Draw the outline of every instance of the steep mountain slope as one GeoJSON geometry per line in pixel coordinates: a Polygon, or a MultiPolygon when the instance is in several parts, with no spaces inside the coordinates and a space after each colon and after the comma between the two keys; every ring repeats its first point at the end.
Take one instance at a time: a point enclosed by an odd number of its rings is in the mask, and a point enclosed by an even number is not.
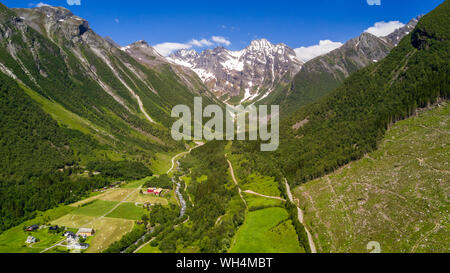
{"type": "Polygon", "coordinates": [[[416,116],[398,123],[391,128],[381,142],[378,150],[326,177],[306,183],[294,191],[305,211],[306,222],[314,235],[315,242],[320,252],[368,252],[367,246],[370,241],[379,242],[383,253],[393,252],[398,253],[448,253],[448,243],[450,222],[448,217],[450,189],[448,182],[450,171],[448,164],[450,149],[450,104],[444,103],[431,110],[421,112],[416,116]]]}
{"type": "Polygon", "coordinates": [[[192,93],[200,95],[210,97],[212,100],[217,98],[209,91],[195,72],[190,69],[183,66],[172,63],[162,56],[153,48],[145,41],[141,40],[120,49],[127,53],[140,63],[148,66],[155,69],[159,70],[165,66],[169,66],[174,73],[179,77],[182,82],[192,93]]]}
{"type": "Polygon", "coordinates": [[[66,53],[69,65],[72,57],[81,70],[128,111],[132,114],[142,113],[150,123],[159,122],[168,127],[171,122],[169,117],[171,108],[178,104],[193,104],[193,93],[184,84],[183,80],[174,72],[172,67],[168,65],[162,65],[158,71],[141,64],[127,54],[99,36],[90,28],[88,22],[74,15],[66,9],[45,6],[40,8],[15,10],[24,23],[40,33],[57,45],[60,52],[66,53]]]}
{"type": "Polygon", "coordinates": [[[1,128],[0,141],[2,149],[0,149],[0,167],[2,171],[0,174],[0,180],[4,181],[9,179],[14,180],[29,176],[38,175],[43,171],[49,171],[73,163],[74,158],[73,153],[67,145],[69,140],[66,129],[60,128],[56,122],[42,111],[37,103],[33,102],[31,98],[18,86],[16,82],[0,72],[1,88],[0,96],[1,128]]]}
{"type": "Polygon", "coordinates": [[[302,106],[310,103],[327,94],[340,85],[344,79],[362,68],[379,61],[386,57],[389,53],[397,44],[405,36],[414,28],[418,21],[414,19],[407,25],[397,30],[387,37],[377,37],[369,33],[364,33],[358,37],[350,40],[341,47],[325,55],[316,58],[304,64],[300,72],[294,78],[288,87],[279,90],[259,103],[283,105],[282,111],[285,115],[290,114],[302,106]]]}
{"type": "MultiPolygon", "coordinates": [[[[0,180],[1,230],[33,216],[35,210],[46,210],[59,204],[77,200],[90,190],[109,183],[113,180],[141,178],[152,174],[149,168],[157,152],[185,149],[184,143],[176,142],[171,138],[169,128],[174,120],[170,116],[172,107],[178,104],[193,105],[194,96],[203,95],[186,86],[187,78],[181,78],[171,65],[162,63],[157,69],[140,63],[110,42],[97,35],[89,26],[88,22],[74,15],[66,9],[47,6],[30,9],[9,9],[0,3],[0,77],[2,117],[0,136],[0,180]]],[[[205,97],[206,103],[213,101],[205,97]]]]}
{"type": "MultiPolygon", "coordinates": [[[[78,172],[76,164],[78,155],[84,152],[93,152],[102,148],[97,142],[77,131],[61,127],[33,101],[15,81],[1,72],[0,73],[0,134],[0,232],[27,219],[34,217],[36,210],[43,211],[65,202],[75,201],[83,196],[92,189],[102,187],[110,183],[107,179],[99,177],[88,179],[70,174],[78,172]]],[[[133,165],[134,169],[138,165],[133,165]]]]}
{"type": "Polygon", "coordinates": [[[249,46],[241,51],[230,51],[222,47],[204,51],[199,54],[193,50],[181,50],[167,57],[170,61],[193,69],[210,89],[223,99],[228,99],[232,98],[230,102],[239,103],[256,101],[268,95],[275,90],[278,86],[287,84],[300,69],[303,63],[296,56],[294,50],[283,44],[274,45],[265,39],[252,41],[249,46]]]}

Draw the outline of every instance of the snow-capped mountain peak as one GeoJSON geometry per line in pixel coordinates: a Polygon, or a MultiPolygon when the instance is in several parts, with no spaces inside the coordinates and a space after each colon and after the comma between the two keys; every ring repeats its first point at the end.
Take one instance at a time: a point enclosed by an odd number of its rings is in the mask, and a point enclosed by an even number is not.
{"type": "Polygon", "coordinates": [[[274,90],[277,85],[282,84],[287,84],[292,77],[300,70],[303,64],[296,56],[294,50],[283,44],[274,45],[266,39],[259,39],[251,42],[249,46],[240,51],[231,51],[223,47],[219,47],[198,53],[194,50],[180,50],[170,55],[167,59],[174,63],[188,67],[195,71],[206,85],[215,92],[217,96],[226,99],[233,97],[240,97],[242,102],[248,102],[255,101],[264,97],[274,90]]]}

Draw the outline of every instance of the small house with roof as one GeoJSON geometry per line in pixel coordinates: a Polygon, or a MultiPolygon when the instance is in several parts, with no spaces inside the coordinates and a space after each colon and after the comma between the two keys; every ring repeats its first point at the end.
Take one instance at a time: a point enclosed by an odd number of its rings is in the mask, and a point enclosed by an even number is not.
{"type": "Polygon", "coordinates": [[[37,242],[37,239],[36,238],[32,236],[28,236],[27,240],[26,241],[27,244],[32,244],[37,242]]]}
{"type": "Polygon", "coordinates": [[[80,228],[78,232],[77,231],[77,235],[85,238],[88,237],[92,236],[96,233],[95,232],[93,228],[80,228]]]}

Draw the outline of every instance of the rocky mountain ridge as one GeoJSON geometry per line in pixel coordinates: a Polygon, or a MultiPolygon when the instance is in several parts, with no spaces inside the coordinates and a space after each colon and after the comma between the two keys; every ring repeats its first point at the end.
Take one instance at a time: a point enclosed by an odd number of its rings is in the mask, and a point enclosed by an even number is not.
{"type": "Polygon", "coordinates": [[[202,80],[217,96],[227,100],[234,97],[236,102],[246,103],[259,100],[270,94],[275,88],[281,84],[287,84],[292,78],[301,68],[303,64],[297,57],[293,49],[283,44],[274,45],[265,39],[259,39],[251,42],[249,46],[240,51],[231,51],[223,47],[219,47],[198,53],[194,50],[181,50],[170,55],[167,59],[172,62],[190,68],[197,73],[202,80]]]}

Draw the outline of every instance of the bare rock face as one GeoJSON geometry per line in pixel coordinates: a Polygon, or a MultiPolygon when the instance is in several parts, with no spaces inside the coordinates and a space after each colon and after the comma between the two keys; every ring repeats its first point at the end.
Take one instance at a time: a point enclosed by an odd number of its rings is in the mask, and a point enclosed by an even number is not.
{"type": "Polygon", "coordinates": [[[146,41],[142,40],[121,48],[121,50],[127,53],[140,62],[148,65],[152,67],[158,66],[162,64],[166,64],[169,62],[162,56],[152,47],[151,47],[146,41]]]}
{"type": "Polygon", "coordinates": [[[166,58],[161,55],[152,47],[145,41],[141,40],[124,47],[119,48],[125,52],[136,60],[140,63],[159,70],[168,67],[177,75],[179,79],[184,85],[190,89],[192,93],[201,94],[209,97],[214,98],[214,96],[206,87],[202,82],[198,76],[190,68],[169,62],[166,58]]]}
{"type": "Polygon", "coordinates": [[[219,97],[227,97],[227,98],[240,96],[241,102],[252,102],[258,100],[271,93],[275,88],[281,84],[287,84],[292,78],[301,68],[303,64],[296,56],[294,50],[283,44],[274,45],[265,39],[253,41],[248,47],[240,51],[231,51],[221,47],[210,50],[206,50],[199,54],[194,50],[181,50],[169,56],[168,60],[174,63],[188,67],[195,71],[206,85],[219,97]]]}
{"type": "Polygon", "coordinates": [[[87,21],[75,15],[68,10],[62,7],[43,6],[38,8],[28,9],[12,9],[34,29],[44,35],[49,36],[56,34],[63,37],[66,40],[73,41],[73,40],[77,41],[82,35],[91,30],[87,21]]]}
{"type": "Polygon", "coordinates": [[[396,46],[404,37],[412,32],[417,25],[422,16],[418,16],[418,17],[411,20],[408,24],[401,28],[396,30],[392,33],[385,37],[387,39],[393,44],[396,46]]]}
{"type": "Polygon", "coordinates": [[[82,44],[88,45],[96,48],[109,50],[116,47],[95,33],[89,26],[89,22],[75,15],[70,11],[63,7],[43,6],[38,8],[26,9],[21,8],[17,9],[13,9],[25,22],[29,26],[54,42],[58,44],[60,43],[68,48],[75,48],[82,44]]]}

